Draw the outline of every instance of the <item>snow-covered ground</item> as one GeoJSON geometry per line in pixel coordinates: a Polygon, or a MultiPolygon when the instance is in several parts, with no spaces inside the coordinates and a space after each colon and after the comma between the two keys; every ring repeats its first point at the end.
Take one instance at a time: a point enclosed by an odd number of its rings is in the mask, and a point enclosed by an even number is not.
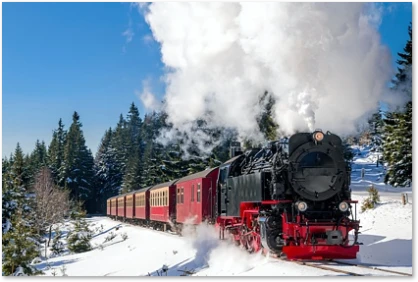
{"type": "MultiPolygon", "coordinates": [[[[217,233],[212,226],[202,225],[196,229],[197,237],[186,231],[183,237],[119,222],[103,217],[88,218],[91,228],[96,233],[91,241],[94,250],[80,254],[65,254],[58,257],[54,257],[35,265],[47,275],[92,276],[132,276],[161,275],[176,276],[192,274],[198,276],[332,276],[343,274],[327,270],[319,269],[267,257],[260,254],[249,254],[226,241],[219,241],[217,233]],[[111,241],[105,242],[105,238],[112,233],[117,235],[111,241]],[[123,234],[128,236],[124,241],[123,234]]],[[[394,188],[383,184],[383,168],[375,164],[375,154],[360,152],[353,163],[352,186],[354,200],[359,200],[358,213],[362,226],[359,240],[362,244],[357,259],[352,261],[398,271],[412,273],[412,188],[394,188]],[[375,209],[360,213],[361,202],[367,197],[366,189],[371,183],[380,191],[381,202],[375,209]],[[404,206],[401,202],[401,193],[409,193],[409,203],[404,206]],[[365,168],[365,178],[361,178],[361,168],[365,168]]],[[[376,273],[366,269],[364,273],[372,275],[390,275],[390,273],[376,273]]],[[[68,223],[62,230],[69,228],[68,223]]]]}

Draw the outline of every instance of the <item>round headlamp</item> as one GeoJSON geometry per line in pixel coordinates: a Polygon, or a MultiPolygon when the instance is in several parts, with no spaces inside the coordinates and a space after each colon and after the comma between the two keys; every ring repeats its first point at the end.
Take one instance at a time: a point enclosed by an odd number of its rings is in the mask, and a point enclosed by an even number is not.
{"type": "Polygon", "coordinates": [[[341,202],[338,207],[339,207],[339,210],[343,212],[346,212],[347,211],[349,207],[348,203],[344,202],[341,202]]]}
{"type": "Polygon", "coordinates": [[[302,212],[306,211],[308,207],[306,202],[300,201],[302,202],[298,202],[297,205],[297,209],[301,212],[302,212]]]}
{"type": "Polygon", "coordinates": [[[315,132],[313,136],[316,142],[317,141],[319,142],[323,140],[324,136],[325,135],[321,132],[315,132]]]}

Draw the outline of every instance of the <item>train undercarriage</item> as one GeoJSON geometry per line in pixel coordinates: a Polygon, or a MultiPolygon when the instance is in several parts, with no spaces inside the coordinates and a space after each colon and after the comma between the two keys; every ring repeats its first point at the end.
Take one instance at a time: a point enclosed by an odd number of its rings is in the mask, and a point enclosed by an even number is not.
{"type": "MultiPolygon", "coordinates": [[[[243,202],[240,206],[240,216],[219,216],[216,223],[219,233],[220,240],[228,239],[232,240],[235,244],[242,247],[251,253],[261,251],[292,260],[307,259],[312,260],[335,259],[354,259],[359,250],[359,244],[357,241],[360,226],[358,220],[345,217],[336,222],[335,220],[309,221],[302,215],[295,215],[286,211],[286,206],[290,205],[291,201],[281,201],[243,202]],[[278,206],[282,207],[281,212],[273,212],[272,206],[278,206]]],[[[356,201],[349,202],[356,205],[356,201]]]]}

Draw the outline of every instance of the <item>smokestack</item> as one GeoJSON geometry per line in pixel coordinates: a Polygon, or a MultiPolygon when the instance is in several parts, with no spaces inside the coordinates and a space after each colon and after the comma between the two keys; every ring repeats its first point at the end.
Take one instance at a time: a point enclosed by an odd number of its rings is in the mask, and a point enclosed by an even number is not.
{"type": "Polygon", "coordinates": [[[238,142],[234,141],[236,142],[231,142],[230,149],[230,158],[232,158],[240,154],[242,154],[241,146],[240,142],[238,142]]]}

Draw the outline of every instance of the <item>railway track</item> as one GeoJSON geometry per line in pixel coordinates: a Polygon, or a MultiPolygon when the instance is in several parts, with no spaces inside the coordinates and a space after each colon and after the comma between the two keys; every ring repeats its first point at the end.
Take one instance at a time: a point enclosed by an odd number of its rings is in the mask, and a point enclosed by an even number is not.
{"type": "MultiPolygon", "coordinates": [[[[340,273],[352,276],[371,276],[369,275],[379,276],[379,272],[382,276],[382,273],[391,274],[394,276],[412,276],[412,274],[404,272],[397,271],[386,269],[381,268],[370,265],[360,264],[347,262],[336,260],[313,261],[309,260],[304,261],[302,260],[290,260],[277,256],[271,256],[280,260],[316,268],[319,269],[340,273]]],[[[149,230],[160,232],[174,236],[179,236],[178,233],[164,231],[160,230],[156,230],[151,228],[132,224],[124,222],[127,224],[133,226],[137,226],[149,230]]]]}
{"type": "Polygon", "coordinates": [[[319,261],[295,261],[279,258],[282,260],[320,269],[325,270],[341,273],[352,276],[382,276],[383,272],[387,275],[388,272],[394,276],[413,276],[409,273],[396,271],[377,267],[368,265],[352,263],[344,262],[335,260],[319,261]]]}
{"type": "Polygon", "coordinates": [[[331,260],[331,262],[334,262],[339,264],[344,265],[352,266],[362,268],[371,269],[383,272],[385,272],[399,275],[406,276],[412,276],[412,274],[404,272],[402,272],[386,269],[381,268],[369,265],[360,264],[345,262],[340,261],[336,260],[331,260]]]}

